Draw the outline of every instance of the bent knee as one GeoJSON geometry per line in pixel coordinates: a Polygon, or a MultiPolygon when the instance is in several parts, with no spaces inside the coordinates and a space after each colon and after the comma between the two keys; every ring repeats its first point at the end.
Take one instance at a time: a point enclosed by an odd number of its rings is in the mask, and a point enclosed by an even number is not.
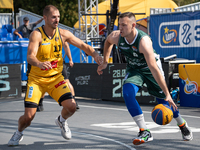
{"type": "Polygon", "coordinates": [[[124,98],[130,98],[128,97],[134,98],[135,97],[137,92],[138,92],[139,88],[139,87],[131,83],[127,83],[123,85],[123,92],[124,98]]]}
{"type": "Polygon", "coordinates": [[[34,116],[30,117],[31,116],[26,116],[25,115],[24,120],[28,127],[29,126],[30,126],[32,119],[33,121],[34,116]]]}
{"type": "Polygon", "coordinates": [[[73,114],[76,110],[76,103],[74,99],[69,99],[62,102],[62,104],[63,108],[67,110],[69,112],[73,114]]]}

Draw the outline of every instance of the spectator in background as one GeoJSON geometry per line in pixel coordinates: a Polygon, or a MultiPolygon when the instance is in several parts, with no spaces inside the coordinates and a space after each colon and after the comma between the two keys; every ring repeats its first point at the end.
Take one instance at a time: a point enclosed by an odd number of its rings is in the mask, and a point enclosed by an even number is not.
{"type": "Polygon", "coordinates": [[[36,25],[42,22],[43,18],[42,18],[36,22],[32,23],[29,23],[29,18],[28,17],[24,17],[23,20],[24,24],[18,27],[14,32],[15,35],[19,36],[19,38],[29,38],[31,32],[33,31],[34,27],[38,26],[36,25]],[[20,33],[18,32],[22,32],[22,36],[20,33]]]}

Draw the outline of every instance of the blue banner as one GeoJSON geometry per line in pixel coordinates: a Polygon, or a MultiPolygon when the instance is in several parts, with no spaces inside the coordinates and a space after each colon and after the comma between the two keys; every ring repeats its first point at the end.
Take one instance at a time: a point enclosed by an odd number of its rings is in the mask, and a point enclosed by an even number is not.
{"type": "Polygon", "coordinates": [[[170,55],[177,54],[178,59],[179,58],[183,58],[191,60],[196,60],[197,63],[200,63],[200,48],[199,50],[200,44],[200,11],[195,11],[197,12],[187,12],[175,13],[167,14],[151,15],[150,18],[150,30],[149,28],[151,38],[153,42],[153,46],[157,53],[159,53],[161,57],[166,57],[170,55]]]}

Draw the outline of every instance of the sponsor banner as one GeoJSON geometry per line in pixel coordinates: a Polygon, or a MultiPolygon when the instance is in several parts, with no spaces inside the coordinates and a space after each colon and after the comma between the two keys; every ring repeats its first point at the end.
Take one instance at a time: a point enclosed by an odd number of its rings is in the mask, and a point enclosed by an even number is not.
{"type": "Polygon", "coordinates": [[[179,76],[180,94],[180,105],[182,106],[199,107],[200,107],[200,77],[199,79],[200,73],[200,64],[180,64],[179,67],[179,76]]]}
{"type": "Polygon", "coordinates": [[[21,97],[21,64],[2,64],[4,65],[0,65],[0,98],[7,97],[21,97]]]}
{"type": "Polygon", "coordinates": [[[200,19],[198,19],[196,20],[177,21],[169,22],[165,22],[160,24],[159,29],[159,38],[158,36],[159,42],[159,46],[162,48],[174,48],[193,47],[200,47],[200,19]]]}
{"type": "MultiPolygon", "coordinates": [[[[70,67],[70,74],[69,79],[74,88],[75,92],[75,95],[81,97],[85,97],[92,98],[101,99],[102,81],[102,76],[99,76],[97,73],[97,64],[83,63],[74,63],[74,65],[71,69],[70,67]]],[[[66,65],[69,66],[68,62],[66,65]]]]}
{"type": "MultiPolygon", "coordinates": [[[[122,91],[123,81],[126,74],[126,64],[108,64],[107,69],[103,70],[103,74],[99,76],[97,73],[97,64],[96,64],[75,63],[73,67],[73,68],[70,69],[70,78],[69,76],[70,81],[74,87],[76,96],[92,98],[107,100],[116,101],[124,101],[122,91]]],[[[150,96],[144,84],[144,87],[137,93],[136,98],[139,103],[148,104],[155,104],[157,103],[154,97],[150,96]]]]}
{"type": "Polygon", "coordinates": [[[165,14],[161,14],[151,15],[150,18],[150,29],[149,27],[150,35],[151,37],[153,42],[153,46],[157,53],[162,57],[166,57],[175,54],[177,55],[177,58],[182,58],[192,60],[196,60],[199,64],[200,60],[199,50],[200,44],[200,11],[197,11],[193,12],[180,12],[165,14]]]}

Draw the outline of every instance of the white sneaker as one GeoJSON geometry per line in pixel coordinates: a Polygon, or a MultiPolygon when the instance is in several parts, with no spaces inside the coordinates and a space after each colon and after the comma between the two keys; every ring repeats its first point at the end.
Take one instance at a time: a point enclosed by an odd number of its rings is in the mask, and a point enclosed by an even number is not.
{"type": "Polygon", "coordinates": [[[23,140],[23,134],[15,132],[10,140],[9,139],[8,146],[15,146],[19,145],[19,142],[23,140]]]}
{"type": "Polygon", "coordinates": [[[137,138],[136,136],[133,140],[133,144],[135,145],[139,145],[147,142],[153,141],[153,135],[152,137],[151,133],[149,129],[143,130],[145,129],[141,130],[141,128],[137,136],[137,138]]]}
{"type": "Polygon", "coordinates": [[[63,122],[60,122],[60,116],[58,116],[55,120],[56,125],[60,127],[61,129],[61,134],[63,137],[64,138],[68,140],[71,139],[72,135],[71,137],[71,132],[68,126],[67,121],[63,122]]]}
{"type": "Polygon", "coordinates": [[[188,127],[186,120],[185,123],[183,125],[179,125],[179,127],[181,131],[183,140],[188,141],[192,140],[193,139],[193,135],[191,130],[189,129],[189,125],[188,127]]]}

